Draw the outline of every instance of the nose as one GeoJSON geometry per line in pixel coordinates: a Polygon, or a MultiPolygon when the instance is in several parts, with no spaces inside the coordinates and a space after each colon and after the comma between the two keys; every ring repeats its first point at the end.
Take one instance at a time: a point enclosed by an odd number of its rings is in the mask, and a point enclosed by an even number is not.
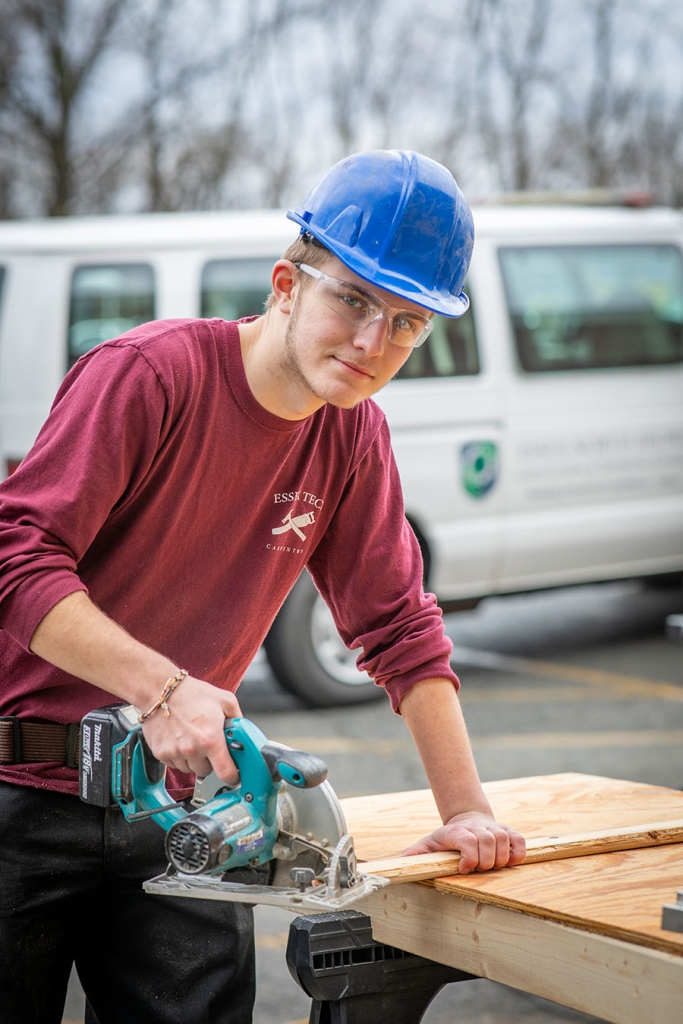
{"type": "Polygon", "coordinates": [[[356,332],[353,343],[355,347],[360,349],[370,356],[381,356],[389,340],[388,336],[390,325],[384,314],[380,313],[375,319],[356,332]]]}

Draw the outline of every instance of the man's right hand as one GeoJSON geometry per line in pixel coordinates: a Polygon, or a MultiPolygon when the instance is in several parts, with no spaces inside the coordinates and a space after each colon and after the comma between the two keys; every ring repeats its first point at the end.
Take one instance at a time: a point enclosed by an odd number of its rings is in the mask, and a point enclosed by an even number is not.
{"type": "Polygon", "coordinates": [[[225,738],[224,725],[226,719],[242,715],[236,695],[188,675],[168,698],[168,717],[162,709],[157,709],[143,725],[143,733],[154,755],[170,767],[204,777],[214,771],[220,779],[229,784],[235,784],[239,779],[239,773],[229,752],[225,738]]]}

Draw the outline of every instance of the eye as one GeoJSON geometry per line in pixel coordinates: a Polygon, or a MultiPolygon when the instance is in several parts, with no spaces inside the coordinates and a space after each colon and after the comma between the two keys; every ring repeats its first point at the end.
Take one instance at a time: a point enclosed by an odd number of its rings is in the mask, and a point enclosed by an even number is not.
{"type": "Polygon", "coordinates": [[[412,318],[404,314],[394,316],[393,321],[396,330],[414,336],[420,334],[424,327],[424,323],[420,320],[416,318],[412,318]]]}
{"type": "Polygon", "coordinates": [[[353,292],[340,292],[338,295],[340,302],[355,313],[359,313],[364,314],[370,308],[368,302],[360,294],[353,292]]]}

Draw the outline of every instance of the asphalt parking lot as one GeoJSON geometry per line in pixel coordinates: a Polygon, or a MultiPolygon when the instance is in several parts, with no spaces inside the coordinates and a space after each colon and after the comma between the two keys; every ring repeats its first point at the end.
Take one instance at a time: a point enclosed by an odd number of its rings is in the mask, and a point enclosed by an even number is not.
{"type": "MultiPolygon", "coordinates": [[[[487,600],[474,611],[446,617],[455,648],[453,662],[462,682],[462,701],[480,773],[484,781],[573,770],[683,789],[683,643],[665,637],[666,616],[683,612],[683,590],[651,590],[634,583],[582,587],[539,595],[487,600]]],[[[318,753],[328,762],[330,779],[339,797],[426,787],[425,775],[401,719],[393,715],[384,701],[355,708],[310,711],[277,686],[264,660],[256,659],[239,691],[243,713],[254,720],[268,737],[318,753]]],[[[448,986],[439,993],[423,1019],[425,1024],[541,1024],[595,1019],[481,979],[448,986]]],[[[256,910],[258,984],[255,1024],[301,1024],[308,1019],[310,1002],[288,974],[284,954],[291,917],[284,911],[259,906],[256,910]]],[[[83,996],[74,978],[64,1019],[71,1024],[83,1021],[83,996]]]]}

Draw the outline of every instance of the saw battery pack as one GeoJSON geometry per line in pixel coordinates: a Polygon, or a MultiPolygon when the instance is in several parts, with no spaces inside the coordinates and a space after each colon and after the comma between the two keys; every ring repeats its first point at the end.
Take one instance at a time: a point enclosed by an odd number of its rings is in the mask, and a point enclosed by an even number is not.
{"type": "Polygon", "coordinates": [[[112,754],[113,748],[124,741],[132,731],[139,729],[138,710],[131,705],[116,704],[100,708],[86,715],[81,722],[80,745],[80,775],[79,779],[80,797],[84,802],[104,808],[117,805],[112,789],[112,754]]]}

